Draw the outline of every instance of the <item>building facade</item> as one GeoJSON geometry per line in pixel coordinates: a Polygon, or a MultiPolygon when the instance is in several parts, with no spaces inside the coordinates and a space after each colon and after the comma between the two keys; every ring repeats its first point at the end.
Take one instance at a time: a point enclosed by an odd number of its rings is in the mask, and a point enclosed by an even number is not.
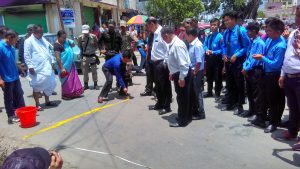
{"type": "Polygon", "coordinates": [[[266,17],[278,17],[288,23],[292,23],[295,16],[295,14],[296,6],[298,5],[298,1],[296,0],[269,0],[265,7],[265,11],[266,17]]]}
{"type": "MultiPolygon", "coordinates": [[[[14,0],[0,0],[0,25],[4,25],[10,28],[16,30],[20,34],[26,33],[26,28],[28,24],[39,24],[43,26],[45,32],[51,33],[55,33],[62,28],[60,22],[59,11],[55,0],[28,0],[24,1],[14,0]]],[[[106,22],[110,19],[112,19],[119,23],[121,12],[125,10],[124,5],[124,0],[59,0],[60,8],[65,8],[70,9],[74,11],[75,26],[71,28],[65,28],[68,34],[73,36],[77,36],[81,34],[81,24],[87,24],[91,27],[95,25],[100,25],[106,22]]]]}

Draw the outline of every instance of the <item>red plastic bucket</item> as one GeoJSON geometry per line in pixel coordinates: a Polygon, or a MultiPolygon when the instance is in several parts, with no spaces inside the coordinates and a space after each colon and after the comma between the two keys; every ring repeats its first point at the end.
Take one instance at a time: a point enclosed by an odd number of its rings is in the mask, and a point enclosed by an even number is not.
{"type": "Polygon", "coordinates": [[[16,111],[16,113],[20,120],[21,127],[23,128],[27,128],[34,127],[36,124],[36,115],[37,111],[36,107],[32,106],[28,106],[26,107],[18,108],[16,111]]]}

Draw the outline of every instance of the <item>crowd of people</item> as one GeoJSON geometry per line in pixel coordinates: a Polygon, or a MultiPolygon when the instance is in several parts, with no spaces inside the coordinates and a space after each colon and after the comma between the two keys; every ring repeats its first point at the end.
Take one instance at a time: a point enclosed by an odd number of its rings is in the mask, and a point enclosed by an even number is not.
{"type": "MultiPolygon", "coordinates": [[[[102,67],[106,80],[98,98],[98,104],[106,101],[113,84],[113,75],[116,75],[116,84],[120,95],[128,95],[128,86],[132,85],[131,62],[139,71],[145,67],[146,73],[146,83],[145,90],[140,96],[156,96],[156,102],[154,106],[149,106],[149,110],[159,110],[159,116],[170,112],[173,94],[171,82],[173,81],[175,89],[178,108],[178,115],[174,122],[170,122],[170,127],[185,127],[193,120],[201,120],[206,118],[204,103],[204,98],[215,97],[215,102],[220,103],[222,111],[234,111],[234,115],[248,117],[248,121],[253,125],[264,128],[265,133],[273,132],[279,127],[288,127],[287,131],[275,137],[275,139],[284,140],[296,139],[299,130],[300,116],[300,48],[299,29],[288,32],[284,23],[279,18],[268,18],[265,22],[265,28],[266,34],[261,34],[261,24],[254,22],[243,25],[237,11],[225,12],[221,20],[215,18],[210,21],[210,33],[205,36],[199,33],[198,20],[191,18],[184,19],[179,31],[174,32],[173,28],[166,26],[161,26],[158,19],[154,17],[148,17],[145,27],[149,35],[141,42],[133,27],[129,32],[125,21],[120,22],[120,31],[115,29],[115,22],[109,21],[106,28],[99,32],[94,27],[92,32],[89,25],[82,25],[82,34],[78,38],[78,45],[81,51],[81,55],[83,78],[83,86],[79,79],[73,59],[73,53],[72,48],[75,44],[73,40],[67,39],[67,33],[62,30],[57,33],[57,41],[51,45],[43,36],[43,28],[38,25],[29,25],[27,34],[24,41],[19,43],[21,64],[16,64],[15,55],[15,47],[18,41],[18,34],[12,30],[2,27],[0,33],[3,37],[0,43],[0,82],[4,95],[4,102],[9,124],[20,121],[15,114],[15,109],[25,106],[22,87],[19,77],[20,72],[24,77],[27,73],[35,102],[38,112],[43,110],[39,100],[43,95],[45,99],[45,106],[57,106],[49,98],[54,92],[56,85],[56,76],[53,69],[57,70],[61,84],[62,94],[62,99],[68,100],[81,97],[85,90],[89,89],[89,71],[91,70],[94,84],[93,89],[99,90],[97,68],[100,63],[96,51],[100,50],[105,57],[105,62],[102,67]],[[142,56],[142,64],[138,66],[133,44],[140,44],[138,48],[142,56]],[[289,120],[283,123],[281,120],[285,106],[286,97],[289,109],[289,120]],[[250,110],[245,111],[243,106],[247,95],[250,110]],[[204,94],[204,76],[206,76],[207,92],[204,94]],[[147,48],[142,44],[145,40],[147,48]],[[54,48],[54,58],[51,52],[54,48]],[[223,87],[223,78],[226,82],[223,87]]],[[[300,6],[297,6],[295,24],[300,27],[300,6]]],[[[300,150],[300,141],[292,147],[300,150]]]]}
{"type": "MultiPolygon", "coordinates": [[[[300,120],[300,101],[299,96],[300,62],[299,51],[300,44],[298,27],[290,33],[282,20],[275,18],[268,18],[265,22],[265,34],[260,33],[261,25],[255,21],[245,25],[239,20],[238,13],[233,10],[224,14],[222,18],[222,26],[220,20],[215,18],[210,21],[210,34],[202,41],[199,34],[197,21],[192,18],[184,20],[177,37],[172,28],[160,26],[157,20],[153,17],[149,17],[147,21],[147,28],[149,32],[148,41],[148,59],[146,63],[147,77],[147,86],[141,96],[149,96],[156,92],[157,103],[148,109],[153,110],[159,110],[160,115],[171,112],[170,105],[172,101],[172,92],[170,81],[174,81],[175,92],[178,105],[178,116],[175,123],[170,123],[170,127],[183,127],[187,125],[193,120],[205,119],[205,110],[202,98],[213,97],[223,111],[234,111],[234,115],[247,118],[251,125],[263,128],[265,133],[274,132],[279,127],[286,127],[287,131],[273,137],[278,140],[296,140],[298,135],[300,120]],[[287,98],[287,105],[289,109],[289,121],[281,121],[285,106],[285,98],[287,98]],[[204,70],[206,74],[207,92],[203,94],[203,88],[204,70]],[[243,106],[247,95],[250,110],[244,110],[243,106]],[[224,87],[222,82],[224,78],[226,82],[224,87]],[[222,89],[225,95],[221,97],[222,89]]],[[[300,26],[300,6],[297,6],[295,24],[300,26]]],[[[293,146],[297,151],[300,147],[300,141],[293,146]]]]}

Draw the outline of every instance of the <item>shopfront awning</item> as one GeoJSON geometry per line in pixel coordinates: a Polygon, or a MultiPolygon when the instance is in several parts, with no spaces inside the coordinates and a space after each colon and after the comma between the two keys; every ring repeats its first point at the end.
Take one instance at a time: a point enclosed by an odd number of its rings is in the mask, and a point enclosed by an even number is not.
{"type": "Polygon", "coordinates": [[[117,8],[117,6],[113,4],[106,3],[102,1],[98,0],[80,0],[81,3],[85,6],[90,7],[94,7],[94,8],[99,6],[104,9],[108,9],[110,10],[114,8],[117,8]]]}

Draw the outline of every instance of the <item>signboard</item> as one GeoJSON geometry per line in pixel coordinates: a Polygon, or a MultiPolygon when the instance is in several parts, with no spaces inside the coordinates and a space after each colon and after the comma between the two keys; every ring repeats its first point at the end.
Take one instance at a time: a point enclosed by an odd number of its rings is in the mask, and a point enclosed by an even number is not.
{"type": "Polygon", "coordinates": [[[61,15],[64,26],[64,27],[71,28],[75,28],[75,23],[74,10],[72,9],[65,8],[61,8],[61,15]]]}

